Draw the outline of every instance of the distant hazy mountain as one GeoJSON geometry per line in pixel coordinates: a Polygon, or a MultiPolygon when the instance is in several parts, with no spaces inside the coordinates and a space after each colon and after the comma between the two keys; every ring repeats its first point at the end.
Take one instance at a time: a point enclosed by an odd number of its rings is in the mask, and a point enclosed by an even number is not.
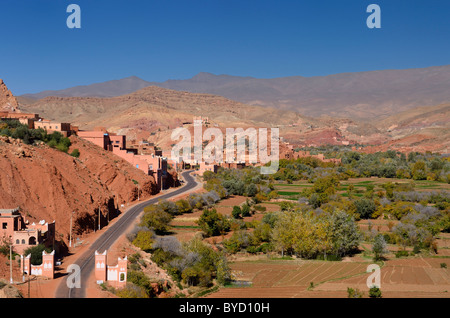
{"type": "Polygon", "coordinates": [[[74,87],[61,90],[49,90],[34,94],[26,94],[20,96],[22,97],[36,99],[41,99],[49,96],[64,97],[112,97],[119,96],[131,93],[148,86],[152,85],[152,84],[135,76],[131,76],[120,80],[113,80],[105,82],[79,86],[74,87]]]}
{"type": "Polygon", "coordinates": [[[251,105],[267,106],[282,109],[296,111],[308,116],[326,116],[346,118],[371,119],[375,117],[386,117],[393,114],[420,106],[435,105],[450,101],[450,65],[417,69],[397,70],[388,70],[338,74],[326,76],[306,77],[297,76],[271,79],[262,79],[205,73],[200,73],[192,78],[184,80],[170,80],[163,82],[148,82],[136,77],[96,84],[76,87],[59,91],[48,91],[37,94],[28,94],[23,96],[35,98],[42,98],[48,96],[83,97],[89,96],[102,97],[111,97],[130,93],[146,86],[157,86],[170,89],[195,93],[205,93],[217,95],[251,105]]]}

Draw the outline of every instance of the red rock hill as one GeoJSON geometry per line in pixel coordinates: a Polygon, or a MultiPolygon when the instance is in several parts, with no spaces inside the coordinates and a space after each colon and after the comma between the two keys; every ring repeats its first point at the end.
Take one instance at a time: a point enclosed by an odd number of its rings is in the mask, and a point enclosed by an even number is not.
{"type": "Polygon", "coordinates": [[[115,206],[125,204],[137,199],[138,189],[133,180],[139,183],[141,199],[156,193],[157,189],[154,178],[145,174],[117,156],[75,136],[71,136],[72,145],[69,149],[69,153],[76,148],[80,150],[80,157],[76,158],[42,144],[33,146],[25,145],[21,141],[6,137],[0,137],[0,209],[20,207],[22,215],[31,222],[45,219],[49,222],[56,221],[57,239],[68,242],[71,212],[75,211],[73,220],[74,234],[81,235],[92,231],[97,226],[98,214],[98,209],[101,209],[101,226],[106,225],[108,216],[112,219],[116,214],[115,206]]]}

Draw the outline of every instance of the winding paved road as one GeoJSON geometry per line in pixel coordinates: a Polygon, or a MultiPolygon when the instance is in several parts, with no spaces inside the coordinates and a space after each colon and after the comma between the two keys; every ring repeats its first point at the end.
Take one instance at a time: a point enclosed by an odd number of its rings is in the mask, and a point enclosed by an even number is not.
{"type": "Polygon", "coordinates": [[[86,290],[87,283],[92,271],[94,270],[94,255],[95,251],[103,252],[105,249],[109,249],[118,238],[125,233],[128,228],[136,219],[146,206],[157,203],[160,199],[167,199],[184,193],[195,188],[198,185],[194,178],[189,174],[193,171],[186,171],[181,174],[185,181],[185,185],[173,191],[145,201],[132,207],[127,211],[91,245],[85,253],[79,257],[75,263],[80,267],[80,282],[81,288],[68,288],[66,282],[68,275],[62,280],[55,294],[55,298],[86,298],[86,290]]]}

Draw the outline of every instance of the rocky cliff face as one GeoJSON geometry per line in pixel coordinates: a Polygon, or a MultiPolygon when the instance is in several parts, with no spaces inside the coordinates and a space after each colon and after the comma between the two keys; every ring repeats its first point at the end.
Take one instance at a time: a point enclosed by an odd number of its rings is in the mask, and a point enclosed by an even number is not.
{"type": "Polygon", "coordinates": [[[154,178],[145,174],[117,156],[75,136],[71,136],[72,145],[69,152],[76,148],[80,150],[80,158],[75,158],[67,154],[51,148],[44,144],[29,146],[18,140],[7,137],[0,137],[0,194],[0,209],[20,206],[21,214],[30,222],[38,222],[44,219],[49,222],[56,221],[57,240],[65,241],[67,245],[70,229],[70,220],[73,211],[73,234],[81,236],[98,228],[99,210],[100,210],[100,223],[102,227],[119,214],[116,210],[117,206],[123,212],[127,204],[137,199],[138,195],[138,189],[133,180],[139,182],[140,200],[158,192],[154,178]]]}
{"type": "Polygon", "coordinates": [[[0,111],[18,112],[18,103],[16,99],[11,92],[7,87],[3,81],[4,80],[0,79],[0,111]]]}

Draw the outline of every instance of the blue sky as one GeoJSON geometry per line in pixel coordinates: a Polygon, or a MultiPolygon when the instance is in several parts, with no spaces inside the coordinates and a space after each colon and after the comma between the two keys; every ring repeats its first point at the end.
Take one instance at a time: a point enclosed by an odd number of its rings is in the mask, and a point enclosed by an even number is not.
{"type": "Polygon", "coordinates": [[[135,75],[149,81],[190,78],[200,72],[269,78],[289,76],[319,76],[338,73],[390,69],[407,69],[450,64],[450,1],[444,0],[412,1],[398,0],[161,0],[1,0],[0,25],[3,35],[0,47],[0,76],[15,95],[51,89],[58,89],[122,78],[135,75]],[[68,29],[66,8],[73,2],[81,7],[81,29],[68,29]],[[373,2],[381,7],[381,29],[368,29],[366,8],[373,2]]]}

